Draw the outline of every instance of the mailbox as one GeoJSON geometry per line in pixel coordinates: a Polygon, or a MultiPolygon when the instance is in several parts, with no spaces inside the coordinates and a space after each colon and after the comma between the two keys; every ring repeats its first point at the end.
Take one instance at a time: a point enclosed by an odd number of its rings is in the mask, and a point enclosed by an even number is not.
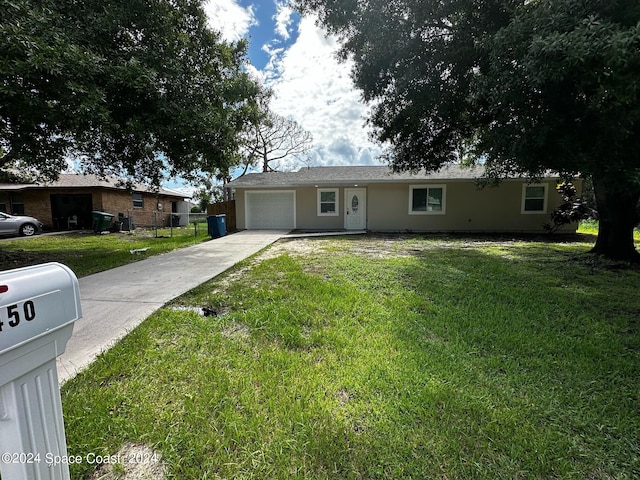
{"type": "Polygon", "coordinates": [[[51,465],[50,458],[67,458],[66,443],[56,362],[56,357],[63,353],[73,330],[73,323],[81,317],[81,311],[78,282],[74,273],[66,266],[56,263],[50,263],[41,265],[0,272],[0,470],[3,478],[14,480],[31,479],[69,479],[69,465],[61,461],[51,465]]]}

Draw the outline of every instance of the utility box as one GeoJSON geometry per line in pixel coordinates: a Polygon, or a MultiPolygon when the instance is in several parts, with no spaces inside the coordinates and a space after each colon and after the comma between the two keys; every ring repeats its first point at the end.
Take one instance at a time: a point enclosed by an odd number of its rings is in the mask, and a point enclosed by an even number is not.
{"type": "Polygon", "coordinates": [[[63,353],[71,336],[74,322],[82,317],[78,281],[74,273],[66,266],[56,263],[49,263],[41,265],[0,272],[0,471],[3,479],[18,480],[36,479],[65,480],[70,479],[68,462],[59,460],[68,459],[56,363],[56,357],[63,353]]]}

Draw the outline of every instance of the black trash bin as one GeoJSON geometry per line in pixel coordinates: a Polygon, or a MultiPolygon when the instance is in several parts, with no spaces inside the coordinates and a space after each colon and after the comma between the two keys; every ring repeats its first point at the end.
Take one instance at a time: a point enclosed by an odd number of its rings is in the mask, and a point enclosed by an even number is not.
{"type": "Polygon", "coordinates": [[[122,222],[122,231],[131,231],[135,230],[135,226],[131,217],[123,217],[122,222]]]}
{"type": "Polygon", "coordinates": [[[218,238],[226,235],[226,214],[221,214],[219,215],[213,215],[207,217],[208,230],[208,234],[213,238],[218,238]]]}

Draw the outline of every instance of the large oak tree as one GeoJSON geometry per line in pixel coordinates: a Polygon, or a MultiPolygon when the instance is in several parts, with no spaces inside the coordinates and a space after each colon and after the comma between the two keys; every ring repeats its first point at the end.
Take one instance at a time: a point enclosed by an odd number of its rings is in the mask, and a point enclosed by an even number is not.
{"type": "Polygon", "coordinates": [[[321,24],[343,40],[342,56],[354,59],[353,80],[373,108],[370,123],[378,140],[391,143],[390,162],[395,169],[437,169],[445,163],[458,161],[463,154],[485,161],[488,175],[499,178],[514,174],[536,176],[549,169],[566,176],[583,175],[593,179],[601,227],[594,251],[610,257],[638,261],[640,255],[633,246],[633,228],[639,222],[637,207],[640,196],[640,2],[633,0],[297,0],[300,10],[317,14],[321,24]]]}
{"type": "Polygon", "coordinates": [[[228,43],[208,27],[201,0],[0,0],[0,168],[18,165],[43,177],[53,178],[66,167],[70,158],[81,160],[84,170],[106,174],[114,174],[157,184],[163,174],[189,174],[199,170],[210,171],[225,167],[238,148],[239,132],[255,115],[255,99],[261,88],[245,73],[246,42],[228,43]]]}

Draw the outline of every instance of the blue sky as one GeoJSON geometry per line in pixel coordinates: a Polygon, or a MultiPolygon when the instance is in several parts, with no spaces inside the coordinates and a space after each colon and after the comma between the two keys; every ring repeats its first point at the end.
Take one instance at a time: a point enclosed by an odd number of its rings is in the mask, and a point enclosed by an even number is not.
{"type": "Polygon", "coordinates": [[[278,12],[275,2],[271,1],[267,1],[257,4],[257,5],[245,0],[237,3],[246,9],[251,8],[255,16],[256,22],[250,27],[246,36],[249,40],[249,56],[253,65],[259,70],[265,69],[271,58],[271,56],[264,47],[275,49],[280,48],[285,50],[295,43],[298,36],[297,29],[301,20],[297,13],[291,12],[288,16],[286,11],[278,12]],[[284,22],[279,27],[276,23],[279,12],[283,17],[284,22]],[[275,31],[277,29],[281,30],[279,34],[275,31]],[[282,36],[285,31],[286,35],[282,36]]]}
{"type": "MultiPolygon", "coordinates": [[[[350,64],[338,62],[335,56],[337,45],[336,39],[328,37],[315,23],[315,19],[310,17],[303,18],[286,6],[287,0],[210,0],[204,5],[212,28],[221,32],[224,38],[232,41],[244,38],[249,39],[249,71],[274,93],[271,105],[272,111],[296,121],[314,136],[314,145],[307,162],[313,166],[379,164],[380,147],[369,140],[365,120],[367,108],[361,101],[359,92],[354,89],[349,76],[350,64]]],[[[280,169],[296,170],[305,164],[295,159],[279,164],[280,169]]],[[[172,182],[166,186],[174,189],[176,184],[172,182]]]]}

